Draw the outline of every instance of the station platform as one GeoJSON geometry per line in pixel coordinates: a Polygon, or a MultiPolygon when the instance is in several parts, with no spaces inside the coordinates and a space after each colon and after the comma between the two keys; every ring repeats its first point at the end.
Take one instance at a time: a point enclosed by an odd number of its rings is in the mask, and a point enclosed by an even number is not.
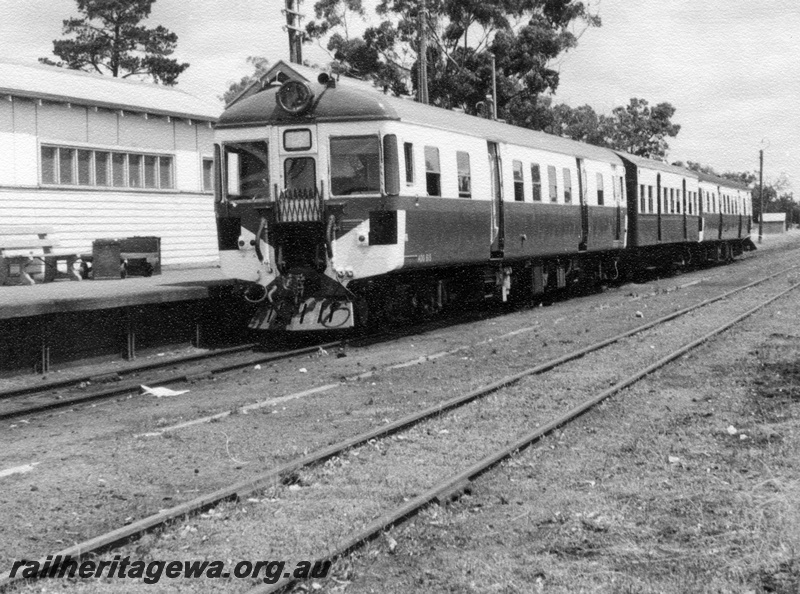
{"type": "Polygon", "coordinates": [[[0,373],[33,371],[37,373],[50,372],[51,366],[101,357],[120,357],[134,360],[139,350],[183,343],[206,346],[230,342],[229,331],[246,326],[241,301],[234,297],[234,281],[225,277],[218,267],[164,270],[158,276],[106,280],[57,281],[33,285],[0,286],[0,373]]]}
{"type": "Polygon", "coordinates": [[[209,298],[209,288],[234,284],[232,280],[225,278],[219,268],[194,268],[181,270],[165,270],[159,275],[147,277],[129,277],[124,279],[72,281],[65,279],[33,285],[0,286],[0,320],[69,312],[87,311],[209,298]]]}

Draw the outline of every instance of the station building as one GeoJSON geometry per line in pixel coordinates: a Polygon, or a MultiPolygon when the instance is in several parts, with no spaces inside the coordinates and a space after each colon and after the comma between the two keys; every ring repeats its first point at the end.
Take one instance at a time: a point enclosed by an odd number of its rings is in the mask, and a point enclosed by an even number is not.
{"type": "Polygon", "coordinates": [[[786,213],[763,213],[763,234],[780,234],[786,232],[786,213]]]}
{"type": "Polygon", "coordinates": [[[93,240],[141,236],[161,238],[161,267],[174,268],[215,265],[218,261],[213,192],[213,124],[223,109],[174,88],[53,67],[0,62],[0,225],[50,226],[63,247],[91,253],[93,240]]]}

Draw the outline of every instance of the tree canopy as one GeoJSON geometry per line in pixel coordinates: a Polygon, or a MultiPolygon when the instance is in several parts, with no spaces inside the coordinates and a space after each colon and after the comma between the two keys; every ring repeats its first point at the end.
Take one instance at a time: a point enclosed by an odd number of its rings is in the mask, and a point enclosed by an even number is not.
{"type": "MultiPolygon", "coordinates": [[[[600,26],[599,16],[591,14],[583,2],[572,0],[427,0],[427,16],[423,20],[427,39],[428,92],[431,103],[447,108],[459,107],[468,113],[478,114],[480,104],[492,90],[491,55],[495,55],[497,76],[498,104],[502,109],[511,102],[533,101],[541,93],[555,90],[558,85],[558,72],[549,65],[553,59],[576,45],[578,36],[573,27],[600,26]]],[[[327,47],[344,73],[372,80],[398,95],[416,90],[416,75],[419,64],[420,33],[419,0],[379,0],[376,11],[382,21],[378,26],[368,27],[360,38],[350,35],[350,24],[354,18],[364,18],[364,10],[361,0],[318,0],[314,6],[316,20],[309,23],[305,31],[309,40],[318,40],[329,34],[327,47]]]]}
{"type": "Polygon", "coordinates": [[[231,83],[226,91],[219,98],[227,105],[238,95],[254,82],[258,80],[268,69],[269,65],[269,59],[262,56],[249,56],[245,62],[254,66],[254,70],[253,74],[244,76],[237,82],[231,83]]]}
{"type": "Polygon", "coordinates": [[[177,47],[177,35],[160,25],[150,29],[139,23],[149,17],[155,0],[76,0],[80,15],[63,21],[63,35],[72,37],[53,41],[53,54],[61,60],[56,62],[48,58],[40,58],[40,62],[72,69],[111,75],[115,77],[148,76],[155,82],[167,85],[176,85],[178,76],[189,67],[189,63],[181,63],[170,57],[177,47]]]}

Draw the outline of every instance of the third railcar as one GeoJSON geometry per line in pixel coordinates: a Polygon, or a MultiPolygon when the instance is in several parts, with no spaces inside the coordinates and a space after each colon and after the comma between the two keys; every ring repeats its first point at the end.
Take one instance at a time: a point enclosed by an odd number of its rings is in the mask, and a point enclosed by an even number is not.
{"type": "Polygon", "coordinates": [[[567,286],[576,279],[616,277],[622,269],[664,260],[725,259],[741,251],[750,229],[750,197],[746,189],[734,183],[558,137],[387,96],[359,82],[322,80],[316,83],[297,78],[251,92],[227,109],[217,125],[218,200],[217,209],[221,260],[226,273],[247,283],[246,298],[260,307],[250,326],[259,329],[315,330],[351,327],[384,319],[402,320],[419,312],[433,313],[447,306],[490,296],[524,299],[567,286]]]}

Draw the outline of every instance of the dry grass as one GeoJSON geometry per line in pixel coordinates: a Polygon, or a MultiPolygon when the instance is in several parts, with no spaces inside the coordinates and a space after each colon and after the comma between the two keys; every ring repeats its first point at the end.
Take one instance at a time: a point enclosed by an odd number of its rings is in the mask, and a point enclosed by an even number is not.
{"type": "Polygon", "coordinates": [[[353,584],[327,583],[331,592],[501,592],[681,594],[686,593],[797,594],[800,590],[800,366],[800,337],[784,333],[791,316],[772,310],[742,330],[730,334],[667,369],[505,464],[504,469],[478,481],[471,494],[450,507],[431,509],[410,525],[392,533],[399,545],[393,554],[372,550],[347,567],[353,584]]]}

